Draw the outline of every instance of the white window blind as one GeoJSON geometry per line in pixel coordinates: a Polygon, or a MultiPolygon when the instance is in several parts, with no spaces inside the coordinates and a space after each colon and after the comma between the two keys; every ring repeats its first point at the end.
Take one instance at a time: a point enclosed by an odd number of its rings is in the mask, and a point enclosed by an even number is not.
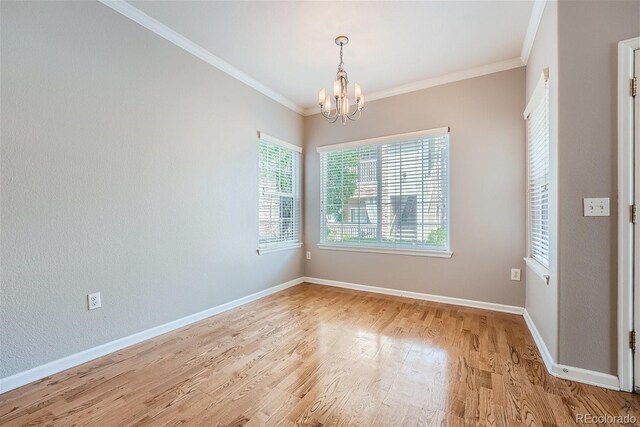
{"type": "Polygon", "coordinates": [[[301,205],[300,200],[300,148],[261,133],[259,143],[259,249],[285,247],[300,244],[301,205]]]}
{"type": "Polygon", "coordinates": [[[528,147],[528,206],[529,244],[529,257],[534,259],[544,266],[549,268],[549,176],[550,172],[549,161],[549,106],[547,84],[548,77],[546,73],[539,82],[525,111],[528,147]]]}
{"type": "Polygon", "coordinates": [[[321,176],[321,245],[388,249],[395,250],[449,251],[449,140],[448,127],[434,132],[415,133],[320,148],[321,176]]]}

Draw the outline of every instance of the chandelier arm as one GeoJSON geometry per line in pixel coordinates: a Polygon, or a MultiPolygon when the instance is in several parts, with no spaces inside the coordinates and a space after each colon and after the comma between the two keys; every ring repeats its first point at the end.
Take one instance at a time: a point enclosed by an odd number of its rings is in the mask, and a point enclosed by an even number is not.
{"type": "Polygon", "coordinates": [[[322,116],[328,121],[331,123],[333,123],[338,119],[339,115],[336,111],[336,114],[332,116],[330,113],[328,115],[325,111],[321,111],[322,116]]]}
{"type": "Polygon", "coordinates": [[[356,107],[353,113],[349,114],[346,115],[349,117],[354,117],[359,113],[360,116],[362,111],[362,110],[356,103],[356,107]]]}
{"type": "Polygon", "coordinates": [[[338,116],[339,115],[337,111],[336,110],[335,116],[332,116],[330,111],[328,112],[322,108],[321,111],[321,113],[325,118],[330,119],[331,119],[338,116]]]}
{"type": "Polygon", "coordinates": [[[353,114],[345,116],[350,120],[353,121],[356,121],[360,119],[362,114],[362,109],[358,108],[353,114]],[[357,115],[355,114],[359,114],[357,118],[353,118],[357,115]]]}
{"type": "Polygon", "coordinates": [[[331,123],[335,123],[340,116],[337,114],[334,116],[328,116],[323,114],[323,115],[328,122],[331,123]]]}

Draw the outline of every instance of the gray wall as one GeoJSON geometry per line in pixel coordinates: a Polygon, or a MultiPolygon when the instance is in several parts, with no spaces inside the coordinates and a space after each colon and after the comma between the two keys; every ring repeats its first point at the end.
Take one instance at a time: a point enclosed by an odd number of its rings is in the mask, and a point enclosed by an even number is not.
{"type": "Polygon", "coordinates": [[[519,68],[368,103],[361,121],[345,125],[328,125],[320,115],[305,117],[305,229],[307,250],[312,251],[312,259],[306,262],[306,276],[498,303],[523,306],[525,297],[525,282],[510,282],[510,267],[525,268],[522,259],[525,249],[525,142],[523,112],[525,104],[525,68],[519,68]],[[319,158],[316,147],[340,142],[434,128],[450,125],[451,199],[451,248],[454,253],[451,259],[322,250],[317,249],[319,238],[319,158]]]}
{"type": "Polygon", "coordinates": [[[1,175],[0,378],[5,376],[215,306],[303,275],[302,250],[257,256],[257,133],[258,129],[297,144],[303,140],[301,117],[97,2],[1,2],[1,175]],[[86,308],[86,293],[101,291],[103,308],[89,312],[86,308]]]}
{"type": "Polygon", "coordinates": [[[558,361],[558,312],[559,308],[558,295],[558,282],[557,201],[558,187],[557,183],[558,143],[558,88],[559,84],[558,63],[558,33],[557,2],[551,1],[546,4],[526,68],[526,81],[527,103],[539,81],[545,68],[549,68],[549,83],[550,145],[550,169],[551,173],[550,186],[550,275],[550,280],[548,286],[541,277],[528,268],[526,272],[526,309],[533,320],[554,361],[558,361]]]}
{"type": "Polygon", "coordinates": [[[564,364],[614,374],[617,370],[616,318],[617,314],[617,136],[616,132],[617,110],[617,42],[640,35],[640,1],[633,0],[609,2],[560,2],[558,6],[559,94],[559,207],[560,339],[559,361],[564,364]],[[582,197],[611,197],[611,216],[603,218],[586,218],[582,216],[582,197]]]}

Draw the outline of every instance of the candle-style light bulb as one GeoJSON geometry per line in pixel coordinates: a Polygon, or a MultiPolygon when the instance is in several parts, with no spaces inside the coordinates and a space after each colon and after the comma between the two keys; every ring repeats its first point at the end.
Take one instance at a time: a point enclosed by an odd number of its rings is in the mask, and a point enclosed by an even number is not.
{"type": "Polygon", "coordinates": [[[341,84],[340,80],[336,80],[333,85],[333,93],[334,97],[340,97],[341,95],[341,84]]]}
{"type": "Polygon", "coordinates": [[[326,94],[325,88],[322,88],[319,92],[319,94],[318,101],[321,106],[325,100],[326,94]]]}
{"type": "Polygon", "coordinates": [[[328,112],[332,111],[331,110],[331,98],[328,96],[326,96],[324,100],[324,110],[328,112]]]}
{"type": "Polygon", "coordinates": [[[360,109],[364,108],[364,94],[363,96],[362,93],[358,99],[358,106],[360,109]]]}
{"type": "Polygon", "coordinates": [[[355,97],[356,101],[361,97],[362,93],[360,85],[357,83],[355,83],[355,97]]]}

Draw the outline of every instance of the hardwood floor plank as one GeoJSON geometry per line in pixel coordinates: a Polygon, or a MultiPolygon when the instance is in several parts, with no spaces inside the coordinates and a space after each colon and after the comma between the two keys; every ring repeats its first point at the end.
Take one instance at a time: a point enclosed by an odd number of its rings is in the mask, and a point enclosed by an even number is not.
{"type": "Polygon", "coordinates": [[[576,414],[640,416],[640,397],[562,380],[549,375],[521,316],[382,295],[307,284],[298,286],[109,355],[10,392],[0,395],[0,425],[5,426],[239,426],[247,427],[304,425],[319,426],[559,426],[574,425],[576,414]]]}

